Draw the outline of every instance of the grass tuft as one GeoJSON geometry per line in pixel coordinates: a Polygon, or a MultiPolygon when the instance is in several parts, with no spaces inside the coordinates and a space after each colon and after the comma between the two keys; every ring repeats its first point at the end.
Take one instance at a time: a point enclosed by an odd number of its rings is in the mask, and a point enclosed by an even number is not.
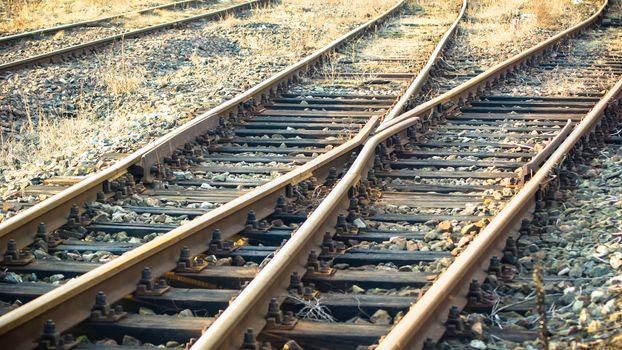
{"type": "Polygon", "coordinates": [[[56,25],[77,22],[139,9],[171,2],[171,0],[117,0],[113,1],[105,0],[0,0],[0,33],[13,33],[50,27],[56,25]]]}
{"type": "Polygon", "coordinates": [[[102,70],[102,81],[109,94],[114,95],[130,94],[138,90],[145,79],[146,71],[143,67],[134,65],[131,66],[127,64],[125,53],[125,42],[122,40],[121,47],[121,56],[119,61],[111,62],[102,70]]]}

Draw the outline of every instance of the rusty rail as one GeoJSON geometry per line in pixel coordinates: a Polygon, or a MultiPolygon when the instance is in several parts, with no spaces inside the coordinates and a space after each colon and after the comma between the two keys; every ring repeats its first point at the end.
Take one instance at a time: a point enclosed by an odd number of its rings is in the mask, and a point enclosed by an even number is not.
{"type": "Polygon", "coordinates": [[[468,0],[464,0],[459,14],[448,30],[442,37],[432,53],[426,63],[401,97],[383,119],[383,123],[391,120],[397,117],[409,107],[411,99],[419,93],[427,81],[432,70],[440,58],[443,51],[449,42],[451,38],[455,33],[459,23],[464,16],[468,4],[468,0]]]}
{"type": "MultiPolygon", "coordinates": [[[[230,202],[221,207],[102,266],[7,314],[0,318],[0,339],[5,345],[14,340],[20,343],[14,348],[27,348],[33,346],[27,341],[41,332],[41,326],[47,318],[58,319],[57,326],[60,332],[88,316],[88,308],[98,290],[104,290],[111,301],[118,300],[133,289],[140,276],[140,270],[146,266],[152,267],[157,275],[174,268],[180,248],[185,245],[191,247],[191,254],[198,254],[210,235],[199,234],[214,228],[225,228],[225,236],[240,228],[242,220],[235,213],[252,209],[257,210],[259,218],[267,216],[272,209],[265,203],[273,203],[287,183],[295,183],[331,166],[345,163],[342,158],[349,156],[349,152],[363,143],[378,120],[374,118],[356,138],[316,159],[304,166],[230,202]],[[77,310],[68,316],[66,310],[73,307],[77,310]]],[[[336,217],[338,209],[347,205],[347,191],[354,186],[365,169],[370,167],[376,146],[396,133],[405,137],[406,129],[421,122],[420,115],[437,112],[442,102],[463,97],[481,84],[489,83],[491,78],[497,78],[569,35],[576,33],[598,19],[606,6],[606,2],[599,12],[583,23],[555,36],[556,40],[545,47],[537,46],[520,55],[509,60],[500,68],[487,71],[481,79],[476,78],[427,103],[380,126],[374,136],[368,139],[360,154],[344,177],[275,257],[237,298],[232,306],[242,303],[257,303],[250,298],[251,292],[267,295],[268,287],[261,283],[284,288],[283,280],[275,282],[273,276],[283,276],[282,272],[289,268],[303,267],[304,261],[299,253],[309,245],[318,243],[322,236],[314,234],[329,229],[336,217]]],[[[0,249],[5,248],[7,237],[16,234],[10,229],[23,229],[38,222],[45,208],[62,217],[69,211],[58,209],[79,198],[85,200],[98,190],[101,183],[117,176],[142,160],[144,165],[147,153],[157,154],[157,148],[163,152],[175,142],[181,142],[183,133],[194,127],[206,128],[207,120],[215,120],[225,112],[235,110],[243,104],[272,91],[281,83],[291,79],[315,62],[320,62],[324,54],[338,46],[338,41],[333,43],[239,97],[219,110],[219,114],[208,113],[198,120],[191,121],[180,131],[176,131],[143,148],[118,164],[87,179],[0,225],[0,249]]],[[[212,337],[235,315],[245,316],[252,310],[261,310],[248,305],[238,311],[228,308],[197,342],[195,348],[209,348],[211,344],[224,342],[234,346],[234,339],[212,337]]],[[[400,2],[377,19],[369,22],[345,35],[341,40],[351,39],[398,9],[404,2],[400,2]]],[[[547,162],[528,185],[533,183],[549,166],[547,162]]],[[[392,332],[393,337],[408,337],[412,334],[392,332]]],[[[410,327],[410,322],[402,322],[395,327],[410,327]]],[[[560,149],[573,139],[574,131],[560,149]]],[[[397,338],[397,343],[382,343],[387,344],[406,344],[397,338]]],[[[20,244],[24,246],[27,239],[21,239],[20,244]]],[[[27,235],[34,236],[34,228],[27,235]]],[[[551,159],[558,157],[559,149],[551,159]]],[[[617,91],[622,88],[618,82],[617,91]]],[[[231,334],[225,330],[223,334],[231,334]]]]}
{"type": "MultiPolygon", "coordinates": [[[[399,135],[401,140],[407,140],[407,128],[420,125],[427,116],[440,112],[440,106],[447,101],[459,99],[472,90],[480,88],[480,84],[490,84],[490,79],[505,76],[506,72],[538,54],[570,35],[573,35],[595,22],[603,13],[607,5],[607,0],[598,12],[585,21],[524,52],[492,68],[481,75],[418,107],[413,110],[382,124],[376,129],[376,133],[366,141],[363,148],[345,175],[273,258],[194,344],[192,349],[227,349],[235,347],[233,334],[240,335],[248,326],[260,331],[266,323],[265,318],[269,298],[283,294],[288,284],[290,274],[295,271],[301,273],[305,271],[305,260],[309,251],[319,247],[324,232],[334,232],[334,223],[339,212],[348,206],[348,193],[357,183],[366,171],[372,168],[376,147],[393,135],[399,135]]],[[[393,336],[411,337],[409,331],[402,330],[394,332],[393,336]]]]}
{"type": "Polygon", "coordinates": [[[233,5],[223,9],[211,11],[206,13],[152,26],[147,27],[115,35],[110,36],[92,41],[63,48],[24,59],[6,63],[0,65],[0,73],[13,69],[24,67],[39,63],[45,63],[50,62],[57,58],[74,53],[83,53],[101,46],[118,40],[122,40],[135,37],[158,30],[167,28],[179,25],[200,19],[210,19],[219,18],[227,14],[251,8],[253,6],[269,2],[271,0],[252,0],[241,4],[233,5]]]}
{"type": "Polygon", "coordinates": [[[64,30],[88,25],[106,21],[116,18],[134,14],[140,14],[162,9],[166,9],[193,3],[207,3],[203,0],[183,0],[151,7],[133,11],[130,11],[113,15],[77,22],[65,24],[61,24],[53,27],[34,30],[0,37],[0,45],[21,39],[32,37],[44,34],[48,34],[64,30]]]}
{"type": "Polygon", "coordinates": [[[428,101],[405,113],[384,123],[379,126],[378,131],[386,129],[409,118],[419,117],[426,121],[429,118],[434,118],[438,113],[442,112],[442,105],[449,102],[459,103],[466,100],[489,87],[498,80],[505,78],[506,75],[534,61],[547,50],[552,48],[563,40],[577,35],[583,30],[593,24],[603,16],[609,3],[609,0],[604,0],[603,4],[596,13],[583,22],[579,23],[524,51],[490,68],[479,75],[439,96],[428,101]]]}
{"type": "Polygon", "coordinates": [[[235,331],[239,335],[243,334],[243,330],[250,326],[258,330],[264,326],[269,298],[283,292],[288,285],[289,277],[294,270],[300,273],[306,271],[305,264],[307,255],[313,246],[319,246],[324,232],[333,232],[337,216],[341,209],[347,208],[348,200],[347,193],[359,179],[364,169],[372,167],[375,147],[383,140],[397,133],[402,133],[402,139],[407,140],[405,129],[417,123],[418,119],[414,118],[402,122],[368,139],[354,162],[345,175],[299,228],[273,258],[215,321],[198,340],[191,349],[226,349],[233,348],[231,342],[235,337],[230,336],[235,331]]]}
{"type": "Polygon", "coordinates": [[[520,180],[522,185],[532,176],[549,157],[559,146],[563,141],[571,132],[573,129],[572,125],[572,121],[569,119],[566,124],[549,144],[547,144],[543,150],[539,152],[528,162],[521,167],[521,173],[520,180]]]}
{"type": "MultiPolygon", "coordinates": [[[[266,325],[265,318],[270,298],[283,292],[288,284],[291,273],[295,271],[302,275],[306,269],[304,265],[307,253],[314,248],[318,249],[323,233],[334,231],[334,223],[340,210],[346,208],[349,200],[346,195],[351,186],[358,177],[359,172],[353,172],[352,168],[365,164],[370,166],[369,160],[361,161],[360,154],[347,174],[314,211],[286,244],[235,299],[227,309],[210,326],[202,336],[193,345],[192,349],[232,349],[239,348],[239,342],[245,330],[250,327],[256,330],[262,329],[266,325]]],[[[464,14],[467,4],[464,0],[461,10],[457,18],[437,46],[433,54],[435,58],[428,60],[427,71],[419,74],[402,99],[402,103],[399,108],[404,108],[410,95],[416,93],[427,77],[433,64],[464,14]]],[[[375,146],[384,135],[391,136],[386,132],[368,139],[361,153],[371,149],[372,158],[375,146]]],[[[410,127],[416,120],[402,122],[410,127]]],[[[404,127],[401,131],[403,140],[407,139],[404,127]]]]}
{"type": "Polygon", "coordinates": [[[286,186],[296,184],[313,176],[318,177],[327,175],[330,167],[342,167],[350,158],[350,153],[362,144],[379,121],[379,117],[373,117],[354,138],[305,164],[249,192],[201,216],[190,222],[74,279],[46,294],[0,317],[0,344],[11,344],[11,349],[30,349],[36,345],[29,342],[42,333],[42,326],[47,319],[53,319],[61,332],[88,318],[93,301],[98,291],[104,291],[109,301],[113,302],[134,291],[144,268],[150,266],[155,276],[162,275],[176,267],[181,247],[188,246],[192,256],[203,253],[206,249],[212,233],[215,229],[220,229],[225,239],[234,235],[244,228],[246,214],[253,209],[259,219],[267,217],[273,212],[277,198],[285,193],[286,186]]]}
{"type": "Polygon", "coordinates": [[[622,96],[622,78],[614,86],[596,105],[575,128],[538,171],[471,243],[455,260],[423,296],[411,307],[409,311],[384,339],[376,349],[380,350],[411,349],[420,348],[425,338],[439,339],[442,333],[437,332],[430,336],[431,327],[441,328],[451,304],[458,304],[457,299],[464,305],[469,282],[474,278],[482,280],[490,257],[501,252],[509,229],[520,224],[525,215],[535,206],[536,194],[554,171],[583,138],[588,138],[600,124],[602,118],[609,107],[619,107],[622,96]]]}
{"type": "Polygon", "coordinates": [[[229,116],[224,113],[230,111],[238,111],[248,102],[265,91],[272,91],[315,64],[320,64],[323,58],[330,52],[347,41],[374,28],[402,7],[405,1],[399,0],[393,7],[377,17],[363,24],[297,63],[287,68],[253,88],[231,100],[226,102],[141,148],[115,164],[98,173],[89,176],[80,182],[20,213],[5,222],[0,223],[0,255],[4,254],[8,241],[14,238],[18,247],[22,248],[32,243],[39,223],[45,222],[47,229],[51,232],[66,223],[66,218],[72,204],[80,204],[95,200],[97,191],[101,191],[103,183],[112,180],[125,173],[131,168],[143,164],[144,174],[148,175],[151,165],[155,164],[163,157],[168,155],[175,149],[175,145],[181,146],[186,142],[194,140],[194,136],[202,134],[212,126],[218,125],[220,118],[229,116]]]}

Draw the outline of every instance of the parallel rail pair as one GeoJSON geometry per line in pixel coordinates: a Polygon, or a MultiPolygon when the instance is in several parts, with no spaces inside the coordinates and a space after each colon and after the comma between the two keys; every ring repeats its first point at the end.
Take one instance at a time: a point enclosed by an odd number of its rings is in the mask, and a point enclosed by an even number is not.
{"type": "MultiPolygon", "coordinates": [[[[269,0],[253,0],[230,6],[217,10],[208,11],[205,13],[125,32],[120,34],[112,35],[102,38],[63,48],[6,63],[0,64],[0,73],[8,72],[16,69],[52,62],[71,56],[76,56],[90,52],[105,45],[118,41],[134,38],[160,30],[178,26],[202,19],[207,20],[211,20],[221,18],[229,14],[235,13],[269,3],[269,0]]],[[[140,14],[152,12],[158,10],[204,3],[204,1],[194,0],[186,0],[163,5],[128,13],[75,23],[67,24],[49,28],[0,37],[0,45],[10,45],[14,42],[20,40],[27,40],[44,35],[49,35],[60,31],[93,25],[136,13],[140,14]]]]}
{"type": "MultiPolygon", "coordinates": [[[[241,229],[240,210],[256,209],[259,217],[267,216],[280,191],[288,185],[327,172],[328,165],[343,164],[346,160],[336,160],[335,155],[345,158],[350,152],[365,141],[365,145],[345,175],[290,239],[194,345],[198,348],[213,348],[239,345],[239,336],[248,326],[263,325],[267,300],[285,289],[290,271],[303,268],[304,260],[300,254],[317,245],[318,233],[332,231],[340,208],[347,208],[348,193],[372,164],[377,146],[392,137],[392,143],[384,147],[390,150],[395,148],[396,133],[403,140],[407,140],[413,129],[433,123],[442,111],[442,105],[450,101],[458,104],[481,92],[496,80],[504,78],[507,73],[535,59],[560,41],[579,32],[595,22],[604,12],[606,4],[591,18],[529,50],[494,67],[478,77],[400,116],[390,114],[377,129],[374,137],[366,138],[378,120],[372,120],[356,138],[313,162],[277,179],[272,186],[268,185],[237,199],[181,228],[174,230],[162,238],[123,255],[110,263],[18,309],[4,318],[0,330],[5,336],[9,328],[30,319],[39,325],[51,314],[49,301],[61,302],[57,297],[73,298],[75,304],[92,302],[97,291],[106,289],[109,299],[116,300],[123,296],[127,290],[121,290],[115,295],[112,280],[107,280],[101,272],[115,276],[114,281],[134,281],[144,266],[156,266],[155,274],[160,275],[174,267],[175,256],[184,245],[201,247],[206,238],[191,234],[217,227],[229,227],[233,234],[241,229]],[[168,254],[169,263],[163,265],[147,259],[156,259],[156,252],[168,254]],[[79,285],[89,288],[79,296],[71,288],[79,285]],[[123,275],[116,273],[115,269],[123,269],[123,275]],[[262,310],[260,314],[250,315],[255,310],[262,310]]],[[[222,107],[217,108],[197,121],[136,153],[132,159],[104,172],[109,180],[142,160],[143,169],[149,169],[165,154],[169,154],[189,140],[188,135],[197,136],[214,126],[218,116],[228,116],[246,102],[268,100],[275,87],[302,72],[311,64],[319,62],[325,53],[341,45],[338,41],[281,74],[222,107]]],[[[552,152],[565,135],[559,137],[545,149],[546,155],[554,154],[542,165],[546,157],[541,155],[526,169],[530,172],[538,171],[524,187],[534,193],[515,196],[524,200],[513,199],[499,215],[514,217],[510,222],[496,217],[457,260],[470,259],[476,247],[492,245],[486,237],[494,236],[498,239],[525,209],[520,204],[532,198],[547,173],[575,142],[589,132],[598,121],[598,116],[610,103],[602,99],[588,116],[562,144],[562,150],[552,152]]],[[[434,304],[424,304],[435,309],[422,314],[408,313],[379,346],[388,348],[411,347],[411,341],[420,342],[432,323],[419,317],[443,314],[440,295],[426,292],[421,300],[434,299],[434,304]]],[[[48,215],[43,208],[56,207],[57,215],[68,212],[68,208],[45,202],[15,218],[31,225],[42,220],[33,219],[40,214],[48,215]]],[[[447,278],[454,270],[475,267],[477,262],[467,260],[467,265],[452,264],[433,286],[432,291],[439,282],[458,290],[463,287],[463,282],[447,278]]],[[[100,174],[97,179],[90,179],[74,187],[87,191],[89,186],[97,186],[107,179],[100,174]]],[[[344,39],[352,38],[375,24],[376,19],[345,36],[344,39]]],[[[56,198],[64,199],[68,205],[73,194],[68,190],[56,198]]],[[[619,97],[620,82],[605,97],[619,97]]],[[[412,96],[408,92],[397,104],[404,107],[412,96]]],[[[415,93],[419,88],[416,79],[408,91],[415,93]]],[[[29,243],[27,236],[18,243],[23,246],[29,243]]],[[[59,327],[64,329],[77,321],[73,320],[59,327]]],[[[202,248],[193,248],[191,254],[199,254],[202,248]]],[[[58,311],[68,304],[53,305],[58,311]]],[[[0,229],[5,228],[9,233],[11,225],[2,225],[0,229]]],[[[61,218],[54,226],[58,227],[64,222],[61,218]]],[[[445,44],[450,35],[446,35],[441,43],[445,44]]],[[[29,329],[23,328],[26,333],[34,331],[34,327],[29,329]]],[[[388,16],[398,5],[382,16],[388,16]]],[[[450,30],[455,31],[456,21],[450,30]]],[[[28,226],[21,226],[25,233],[28,226]]]]}
{"type": "MultiPolygon", "coordinates": [[[[58,330],[62,332],[87,317],[89,312],[85,305],[89,305],[98,291],[104,290],[111,301],[118,300],[134,289],[135,283],[126,283],[138,277],[145,266],[150,266],[156,277],[176,267],[177,256],[184,245],[190,247],[190,255],[203,253],[200,242],[207,238],[200,232],[212,232],[214,228],[220,228],[224,239],[244,229],[244,217],[249,210],[253,210],[259,220],[274,212],[273,204],[290,187],[314,177],[321,179],[327,176],[330,168],[345,164],[351,152],[361,144],[379,120],[372,118],[355,138],[274,181],[231,201],[188,224],[173,230],[166,235],[121,256],[106,267],[107,273],[98,268],[46,294],[47,302],[40,298],[6,315],[3,319],[0,332],[17,348],[30,346],[33,335],[42,333],[40,325],[48,319],[54,319],[58,330]],[[67,315],[66,310],[74,307],[77,312],[67,315]]],[[[0,225],[0,246],[5,250],[10,240],[14,240],[19,249],[33,243],[39,222],[45,222],[47,234],[67,223],[64,215],[77,203],[81,208],[84,203],[97,199],[97,194],[121,176],[129,172],[140,175],[146,183],[154,179],[151,169],[188,142],[202,136],[208,131],[253,109],[261,102],[266,101],[315,67],[319,67],[331,52],[367,32],[376,28],[402,8],[405,2],[399,2],[379,17],[353,30],[305,59],[237,97],[211,110],[176,130],[137,151],[101,173],[96,174],[22,213],[0,225]]]]}

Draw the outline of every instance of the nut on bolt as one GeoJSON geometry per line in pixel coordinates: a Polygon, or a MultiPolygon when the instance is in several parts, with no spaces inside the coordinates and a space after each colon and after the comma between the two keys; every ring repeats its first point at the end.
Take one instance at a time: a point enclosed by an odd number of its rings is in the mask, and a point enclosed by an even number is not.
{"type": "Polygon", "coordinates": [[[297,294],[302,295],[304,291],[304,286],[300,276],[295,270],[291,275],[290,278],[290,284],[288,288],[288,291],[293,294],[297,294]]]}
{"type": "Polygon", "coordinates": [[[255,334],[252,328],[248,328],[244,334],[244,340],[241,349],[244,350],[258,350],[258,343],[257,343],[255,334]]]}
{"type": "Polygon", "coordinates": [[[337,171],[336,167],[331,167],[329,170],[328,176],[326,178],[324,185],[327,187],[333,186],[335,183],[337,179],[337,171]]]}
{"type": "Polygon", "coordinates": [[[208,261],[204,260],[202,256],[192,257],[190,256],[190,252],[188,246],[184,246],[180,252],[180,256],[176,270],[177,272],[196,273],[200,272],[208,266],[208,261]]]}
{"type": "Polygon", "coordinates": [[[167,283],[165,279],[155,279],[152,275],[151,269],[149,267],[145,267],[141,273],[141,277],[134,295],[139,296],[157,296],[162,295],[170,289],[170,287],[167,283]]]}
{"type": "Polygon", "coordinates": [[[267,322],[266,326],[268,329],[292,329],[296,326],[297,321],[292,312],[283,313],[276,298],[272,298],[269,303],[268,313],[266,318],[267,322]]]}
{"type": "Polygon", "coordinates": [[[26,249],[22,250],[18,250],[16,241],[13,239],[9,239],[7,243],[7,249],[4,255],[3,260],[1,264],[5,266],[23,266],[28,264],[33,261],[34,261],[34,257],[30,251],[26,249]]]}
{"type": "Polygon", "coordinates": [[[59,332],[56,329],[56,324],[50,319],[45,322],[44,327],[43,333],[38,343],[37,350],[68,350],[76,347],[80,342],[75,339],[71,334],[66,334],[61,336],[59,332]]]}
{"type": "Polygon", "coordinates": [[[455,337],[462,338],[470,336],[470,330],[460,316],[460,310],[455,305],[450,308],[448,318],[445,324],[446,328],[446,333],[444,334],[448,337],[455,337]]]}
{"type": "Polygon", "coordinates": [[[318,256],[315,250],[311,250],[309,253],[307,262],[306,267],[307,267],[307,271],[311,273],[319,271],[320,265],[319,261],[318,256]]]}
{"type": "Polygon", "coordinates": [[[115,322],[127,316],[127,313],[123,311],[122,305],[118,305],[114,308],[111,308],[106,299],[106,297],[103,291],[99,291],[96,296],[96,300],[94,305],[91,311],[91,315],[89,320],[93,322],[104,322],[106,323],[115,322]]]}

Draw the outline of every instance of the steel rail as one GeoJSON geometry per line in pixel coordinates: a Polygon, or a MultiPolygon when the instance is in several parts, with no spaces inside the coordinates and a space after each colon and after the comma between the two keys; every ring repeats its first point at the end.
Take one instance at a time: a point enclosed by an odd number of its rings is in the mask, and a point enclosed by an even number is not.
{"type": "Polygon", "coordinates": [[[415,109],[379,126],[374,136],[370,137],[347,172],[307,219],[270,261],[194,344],[192,349],[212,349],[231,348],[231,335],[250,326],[257,330],[264,327],[269,298],[283,294],[288,286],[289,277],[293,271],[304,273],[307,254],[314,247],[319,247],[324,232],[334,232],[334,223],[339,212],[347,208],[349,200],[348,193],[360,179],[365,170],[372,168],[376,147],[390,137],[399,133],[401,140],[407,140],[406,129],[420,124],[425,118],[421,116],[440,111],[441,104],[452,99],[457,99],[479,84],[485,83],[492,77],[501,75],[503,70],[508,70],[565,38],[569,35],[574,34],[592,24],[601,16],[607,5],[607,0],[598,12],[585,21],[561,33],[546,41],[546,45],[538,45],[512,58],[482,74],[483,78],[476,77],[415,109]]]}
{"type": "Polygon", "coordinates": [[[270,2],[272,0],[252,0],[241,4],[233,5],[223,9],[211,11],[206,13],[185,18],[169,22],[151,26],[110,36],[92,41],[67,47],[19,60],[6,63],[0,65],[0,73],[10,70],[24,67],[39,63],[43,63],[50,62],[57,58],[74,53],[83,53],[87,51],[118,40],[122,40],[135,37],[158,30],[186,23],[200,19],[212,19],[221,17],[227,14],[252,8],[252,6],[270,2]]]}
{"type": "Polygon", "coordinates": [[[451,38],[455,33],[459,23],[464,16],[464,15],[468,5],[468,0],[464,0],[459,14],[449,29],[442,37],[436,46],[426,63],[406,90],[403,95],[388,113],[384,117],[382,123],[387,122],[402,114],[409,106],[411,99],[419,93],[427,81],[432,70],[440,58],[443,51],[449,42],[451,38]]]}
{"type": "MultiPolygon", "coordinates": [[[[290,276],[293,271],[301,272],[306,270],[305,265],[307,254],[311,246],[320,246],[323,232],[333,232],[336,218],[341,209],[347,208],[348,197],[347,193],[359,179],[363,169],[372,165],[375,148],[381,141],[399,132],[405,133],[405,129],[419,122],[418,118],[411,118],[381,132],[368,139],[365,143],[363,148],[346,174],[336,185],[333,189],[272,259],[255,277],[195,343],[191,349],[224,349],[231,348],[230,344],[232,331],[243,329],[248,325],[264,322],[269,298],[279,294],[274,291],[284,292],[288,285],[290,276]]],[[[403,135],[402,139],[408,139],[403,135]]]]}
{"type": "Polygon", "coordinates": [[[572,120],[569,119],[566,124],[559,132],[551,142],[540,152],[536,155],[528,162],[521,167],[520,185],[522,185],[533,175],[558,147],[565,138],[572,132],[573,128],[572,124],[572,120]]]}
{"type": "Polygon", "coordinates": [[[44,221],[49,233],[65,224],[72,204],[80,204],[95,200],[97,191],[101,191],[103,183],[115,179],[131,169],[142,165],[145,178],[149,181],[149,170],[152,165],[157,163],[162,157],[170,155],[176,148],[204,133],[211,127],[217,126],[222,118],[228,118],[227,112],[233,111],[237,112],[244,108],[245,104],[268,91],[273,92],[280,86],[292,80],[306,69],[310,68],[315,64],[321,64],[322,58],[340,45],[368,30],[372,29],[403,6],[405,0],[400,0],[393,7],[377,17],[363,24],[305,58],[298,63],[290,66],[251,89],[199,116],[129,155],[113,165],[99,172],[89,176],[82,181],[27,209],[4,222],[0,223],[0,254],[4,254],[9,240],[14,239],[20,249],[32,243],[39,223],[44,221]]]}
{"type": "Polygon", "coordinates": [[[140,14],[162,9],[175,8],[173,7],[194,3],[208,3],[204,0],[183,0],[142,9],[120,13],[118,14],[77,22],[59,25],[52,27],[39,29],[0,37],[0,45],[21,39],[35,36],[45,34],[57,32],[62,30],[74,28],[88,25],[111,20],[117,18],[135,14],[140,14]]]}
{"type": "Polygon", "coordinates": [[[378,17],[354,29],[330,43],[328,45],[287,68],[279,74],[275,75],[232,99],[206,112],[179,128],[155,141],[156,145],[142,157],[142,168],[144,169],[146,181],[150,180],[150,169],[164,155],[168,155],[185,144],[187,140],[203,134],[209,129],[218,125],[218,118],[227,118],[231,115],[239,112],[239,106],[248,103],[254,105],[274,95],[281,84],[292,82],[315,65],[321,65],[326,54],[334,50],[346,41],[350,41],[361,35],[366,31],[397,11],[405,4],[405,0],[399,0],[395,5],[378,17]]]}
{"type": "MultiPolygon", "coordinates": [[[[265,218],[274,211],[274,204],[279,196],[285,192],[286,186],[297,183],[312,176],[323,177],[331,166],[341,167],[350,157],[350,152],[360,146],[380,121],[374,116],[355,138],[300,167],[162,236],[123,255],[109,263],[89,272],[1,317],[0,322],[0,343],[9,344],[18,349],[33,347],[32,338],[41,334],[43,321],[53,318],[61,332],[87,318],[95,295],[100,290],[105,291],[110,301],[114,302],[135,289],[143,267],[150,266],[155,275],[161,275],[176,267],[179,252],[183,246],[189,246],[191,254],[198,254],[205,250],[213,229],[220,228],[225,239],[243,229],[243,216],[250,210],[254,210],[259,218],[265,218]]],[[[145,153],[153,149],[156,143],[151,143],[110,168],[92,176],[42,203],[19,214],[14,218],[0,225],[1,239],[5,241],[11,236],[20,239],[17,230],[22,232],[20,246],[32,240],[35,224],[44,216],[60,225],[66,221],[64,217],[70,205],[78,199],[85,201],[93,198],[102,183],[122,174],[138,162],[145,153]],[[55,213],[51,218],[49,213],[55,213]]],[[[350,39],[377,25],[403,5],[405,1],[400,1],[393,8],[342,37],[342,42],[350,39]]],[[[305,62],[321,63],[322,55],[337,47],[340,43],[336,41],[307,58],[305,62]]],[[[302,65],[294,65],[279,74],[276,84],[281,84],[293,74],[298,74],[302,65]]],[[[218,121],[219,115],[209,115],[207,119],[218,121]]]]}
{"type": "MultiPolygon", "coordinates": [[[[551,173],[558,167],[582,138],[586,138],[598,127],[603,116],[609,107],[619,106],[622,95],[622,78],[614,86],[594,107],[575,128],[538,171],[478,235],[469,245],[439,277],[422,297],[411,307],[409,311],[384,339],[376,349],[381,350],[411,349],[420,348],[425,338],[430,336],[428,332],[434,326],[442,326],[451,305],[457,305],[459,300],[463,306],[466,302],[465,298],[468,285],[474,275],[481,281],[490,257],[501,252],[509,229],[520,224],[525,215],[535,206],[536,194],[550,177],[551,173]]],[[[433,339],[441,338],[438,333],[433,335],[433,339]]]]}
{"type": "Polygon", "coordinates": [[[250,210],[254,210],[259,220],[273,213],[278,196],[284,195],[286,186],[296,184],[313,176],[322,177],[328,174],[330,167],[342,167],[350,158],[350,153],[362,144],[380,120],[374,116],[354,138],[305,164],[197,218],[94,269],[0,317],[0,344],[11,344],[11,349],[30,349],[36,345],[30,341],[42,334],[44,322],[48,319],[54,320],[60,333],[89,317],[91,307],[98,291],[104,291],[109,301],[114,302],[134,291],[140,278],[141,272],[145,267],[150,267],[156,277],[175,269],[182,247],[189,247],[191,256],[206,252],[213,230],[220,229],[225,239],[234,235],[244,229],[246,213],[250,210]]]}
{"type": "MultiPolygon", "coordinates": [[[[288,285],[289,277],[294,270],[302,275],[306,269],[305,264],[307,254],[300,254],[319,247],[324,232],[334,231],[334,223],[340,209],[347,207],[349,198],[345,195],[358,177],[351,169],[362,162],[360,153],[355,162],[345,176],[299,228],[273,258],[235,299],[225,311],[215,320],[201,337],[193,344],[192,349],[232,349],[239,348],[239,341],[247,328],[258,330],[263,329],[266,323],[265,318],[270,298],[283,293],[288,285]]],[[[432,66],[463,16],[467,5],[467,0],[464,0],[461,10],[456,19],[442,38],[433,53],[434,58],[428,59],[427,71],[419,74],[415,81],[408,89],[407,94],[413,94],[418,91],[417,84],[423,84],[432,66]]],[[[377,135],[371,138],[365,143],[363,151],[371,149],[372,154],[382,135],[390,135],[386,132],[381,135],[377,135]]],[[[416,120],[401,123],[406,126],[400,130],[405,134],[405,128],[412,125],[416,120]]],[[[402,103],[399,108],[404,108],[407,98],[401,98],[402,103]]],[[[408,139],[403,135],[402,140],[408,139]]]]}
{"type": "Polygon", "coordinates": [[[404,120],[417,116],[426,119],[430,115],[435,115],[441,112],[442,105],[451,101],[458,102],[466,100],[472,96],[492,85],[495,81],[502,79],[509,73],[519,68],[532,62],[540,56],[544,54],[544,52],[565,39],[579,34],[584,29],[593,24],[603,16],[610,0],[604,0],[602,5],[597,12],[587,19],[514,56],[490,68],[484,72],[462,84],[434,98],[395,118],[384,123],[379,126],[378,131],[383,130],[404,120]]]}

